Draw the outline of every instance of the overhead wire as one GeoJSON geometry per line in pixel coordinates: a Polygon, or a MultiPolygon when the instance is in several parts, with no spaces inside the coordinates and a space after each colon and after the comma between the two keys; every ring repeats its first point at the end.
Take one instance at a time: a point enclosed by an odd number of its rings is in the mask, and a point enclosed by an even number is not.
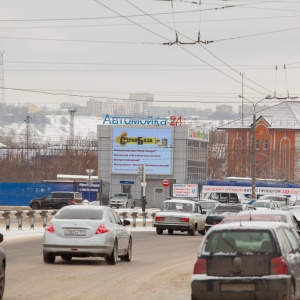
{"type": "MultiPolygon", "coordinates": [[[[212,65],[202,59],[201,58],[185,48],[181,45],[177,44],[180,48],[187,52],[191,55],[200,60],[212,68],[221,73],[225,76],[231,79],[236,82],[240,83],[240,81],[227,74],[220,70],[216,68],[212,65]]],[[[205,47],[203,45],[199,44],[204,50],[208,52],[214,57],[225,65],[233,71],[239,75],[240,72],[239,72],[231,67],[210,51],[205,47]]],[[[143,13],[161,24],[166,27],[170,29],[170,27],[159,20],[150,15],[149,15],[144,11],[135,5],[130,2],[129,0],[125,0],[126,2],[130,4],[143,13]]],[[[245,84],[246,87],[261,94],[263,94],[263,93],[245,84]]],[[[259,84],[252,81],[251,82],[260,87],[270,92],[267,88],[263,87],[259,84]]],[[[144,27],[139,24],[138,26],[143,28],[144,27]]],[[[189,38],[182,34],[185,38],[191,39],[189,38]]],[[[97,2],[99,1],[95,0],[93,0],[97,2]]],[[[249,80],[251,79],[246,78],[249,80]]]]}

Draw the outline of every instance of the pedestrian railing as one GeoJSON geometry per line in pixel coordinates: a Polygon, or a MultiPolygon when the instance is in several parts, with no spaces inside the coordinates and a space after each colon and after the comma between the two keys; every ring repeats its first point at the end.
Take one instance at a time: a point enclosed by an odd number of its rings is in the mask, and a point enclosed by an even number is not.
{"type": "MultiPolygon", "coordinates": [[[[10,230],[12,223],[17,223],[17,229],[22,230],[26,221],[27,225],[29,222],[29,229],[34,229],[36,224],[42,224],[43,228],[45,228],[48,222],[55,214],[59,210],[7,210],[3,211],[0,211],[4,221],[6,230],[10,230]]],[[[132,227],[136,227],[137,223],[140,224],[141,222],[137,222],[140,220],[142,221],[142,227],[147,227],[147,223],[152,222],[152,226],[153,226],[155,215],[155,213],[149,214],[146,212],[120,212],[119,214],[120,218],[124,221],[126,219],[132,222],[131,223],[132,227]]]]}

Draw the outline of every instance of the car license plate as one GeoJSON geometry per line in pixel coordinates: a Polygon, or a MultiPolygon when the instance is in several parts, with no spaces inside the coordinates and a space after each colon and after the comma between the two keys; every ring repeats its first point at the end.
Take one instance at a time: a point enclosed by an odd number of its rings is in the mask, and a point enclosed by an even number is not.
{"type": "Polygon", "coordinates": [[[64,230],[64,235],[69,235],[80,236],[84,236],[86,235],[86,231],[85,230],[73,229],[67,229],[69,230],[64,230]]]}
{"type": "Polygon", "coordinates": [[[255,289],[254,283],[225,283],[221,284],[221,291],[254,291],[255,289]]]}
{"type": "Polygon", "coordinates": [[[176,222],[177,220],[177,218],[175,217],[166,217],[165,220],[165,222],[176,222]]]}

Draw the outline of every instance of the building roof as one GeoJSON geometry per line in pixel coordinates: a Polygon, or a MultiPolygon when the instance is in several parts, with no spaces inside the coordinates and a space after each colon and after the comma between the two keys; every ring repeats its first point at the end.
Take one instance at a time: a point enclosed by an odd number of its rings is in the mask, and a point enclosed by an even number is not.
{"type": "MultiPolygon", "coordinates": [[[[268,122],[273,129],[289,129],[300,130],[300,101],[286,101],[262,110],[257,112],[256,113],[256,120],[262,117],[268,122]]],[[[240,129],[244,128],[247,129],[252,126],[253,120],[253,114],[249,114],[251,115],[246,116],[242,119],[235,120],[223,125],[218,127],[218,129],[225,129],[223,130],[232,129],[240,129]]]]}

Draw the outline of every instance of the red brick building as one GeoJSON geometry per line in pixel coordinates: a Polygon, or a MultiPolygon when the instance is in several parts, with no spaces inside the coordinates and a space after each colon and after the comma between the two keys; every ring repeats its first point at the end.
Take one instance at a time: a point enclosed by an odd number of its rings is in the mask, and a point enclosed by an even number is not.
{"type": "MultiPolygon", "coordinates": [[[[255,147],[256,155],[256,178],[270,178],[295,181],[300,182],[300,155],[300,102],[296,102],[288,101],[265,109],[256,113],[255,147]]],[[[249,115],[242,119],[233,121],[218,128],[226,131],[227,150],[227,176],[247,177],[251,177],[252,159],[252,153],[253,115],[249,115]]]]}

